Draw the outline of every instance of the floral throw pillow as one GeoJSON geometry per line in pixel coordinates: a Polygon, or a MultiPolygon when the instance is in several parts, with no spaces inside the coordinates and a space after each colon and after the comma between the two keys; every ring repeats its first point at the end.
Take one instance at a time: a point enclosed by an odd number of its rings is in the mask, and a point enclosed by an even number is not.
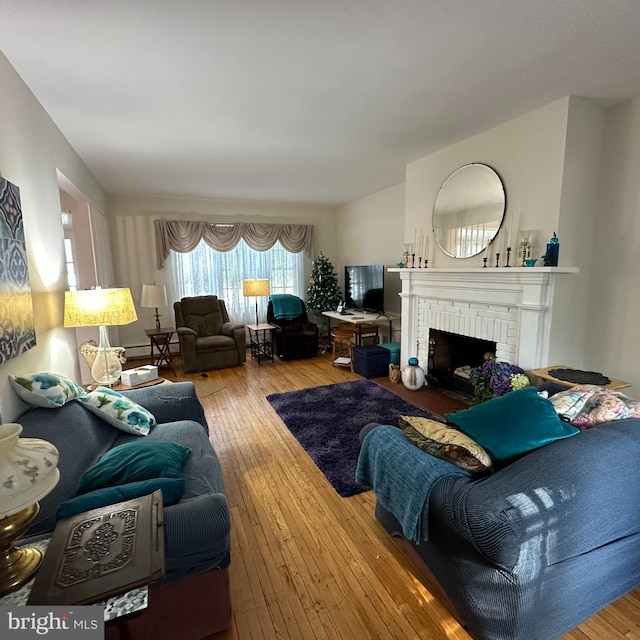
{"type": "Polygon", "coordinates": [[[595,385],[584,384],[569,388],[552,396],[550,400],[559,416],[581,430],[591,428],[610,421],[623,419],[640,417],[640,401],[629,397],[620,392],[595,385]]]}
{"type": "Polygon", "coordinates": [[[72,380],[60,374],[49,372],[40,372],[27,374],[9,376],[10,383],[18,396],[27,403],[33,406],[48,408],[57,408],[62,406],[67,402],[85,394],[83,387],[72,380]]]}
{"type": "Polygon", "coordinates": [[[98,388],[78,398],[79,402],[106,422],[123,431],[137,435],[144,436],[148,434],[151,427],[156,424],[156,419],[148,410],[119,393],[105,387],[98,388]]]}

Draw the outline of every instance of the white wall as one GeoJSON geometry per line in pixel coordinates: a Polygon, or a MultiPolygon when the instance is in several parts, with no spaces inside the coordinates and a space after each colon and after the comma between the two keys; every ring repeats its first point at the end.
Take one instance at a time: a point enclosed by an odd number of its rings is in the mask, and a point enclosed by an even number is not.
{"type": "MultiPolygon", "coordinates": [[[[513,227],[512,244],[516,243],[518,229],[535,229],[533,255],[542,255],[544,244],[553,231],[558,229],[569,102],[569,98],[556,102],[408,164],[406,170],[405,242],[412,242],[415,230],[427,232],[432,229],[432,209],[439,189],[448,176],[459,167],[469,163],[484,163],[495,169],[501,177],[506,191],[506,215],[502,228],[492,246],[497,246],[503,255],[509,229],[513,227]]],[[[436,247],[430,231],[430,267],[459,267],[462,262],[448,256],[436,247]]],[[[482,266],[482,255],[463,260],[465,267],[482,266]]],[[[494,254],[496,249],[491,247],[489,253],[494,254]]]]}
{"type": "Polygon", "coordinates": [[[38,371],[51,370],[79,379],[78,355],[74,329],[62,329],[64,291],[66,287],[66,276],[57,169],[91,200],[103,208],[106,200],[103,191],[50,118],[4,56],[0,52],[0,85],[3,89],[0,104],[0,175],[20,187],[24,227],[34,311],[37,346],[26,353],[1,365],[0,394],[2,401],[2,421],[10,421],[25,408],[8,386],[8,375],[38,371]]]}
{"type": "MultiPolygon", "coordinates": [[[[334,264],[339,275],[340,285],[344,287],[344,266],[348,264],[356,265],[365,264],[384,264],[385,268],[394,267],[402,260],[404,225],[404,197],[405,185],[401,183],[352,202],[339,208],[337,215],[337,241],[338,251],[337,260],[334,264]]],[[[385,310],[399,314],[401,305],[399,295],[401,288],[399,278],[394,274],[385,273],[385,310]]],[[[394,337],[399,342],[399,334],[394,337]]]]}
{"type": "MultiPolygon", "coordinates": [[[[592,251],[595,224],[598,213],[598,198],[602,157],[602,147],[604,123],[604,109],[585,99],[572,97],[569,101],[569,106],[559,219],[557,232],[560,239],[560,265],[579,266],[580,273],[558,278],[554,292],[552,330],[550,338],[550,352],[555,359],[547,365],[566,364],[581,368],[585,367],[588,324],[590,316],[589,298],[592,285],[592,271],[596,259],[592,251]]],[[[597,367],[605,367],[603,362],[597,367]]]]}
{"type": "Polygon", "coordinates": [[[637,398],[640,387],[640,341],[638,337],[638,319],[640,315],[640,262],[638,258],[640,243],[640,97],[608,109],[605,118],[601,189],[595,229],[595,243],[583,249],[593,254],[593,269],[588,312],[588,328],[585,367],[634,383],[630,394],[637,398]]]}
{"type": "MultiPolygon", "coordinates": [[[[156,270],[156,260],[153,222],[157,219],[175,219],[206,220],[214,222],[255,222],[281,224],[314,224],[314,257],[321,251],[333,261],[336,253],[335,207],[299,204],[248,202],[205,199],[151,197],[116,195],[109,197],[109,213],[116,285],[130,287],[139,318],[137,322],[120,328],[120,339],[123,347],[149,344],[143,330],[154,326],[154,310],[140,307],[141,288],[144,283],[166,284],[164,270],[156,270]]],[[[159,309],[163,322],[173,325],[173,309],[169,300],[170,306],[164,309],[159,309]]],[[[311,259],[306,266],[310,273],[311,259]]]]}

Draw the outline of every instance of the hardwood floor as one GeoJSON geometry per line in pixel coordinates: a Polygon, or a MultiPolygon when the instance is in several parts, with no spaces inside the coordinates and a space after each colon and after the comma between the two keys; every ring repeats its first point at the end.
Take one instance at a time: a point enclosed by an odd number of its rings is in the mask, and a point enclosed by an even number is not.
{"type": "MultiPolygon", "coordinates": [[[[202,397],[212,441],[222,464],[232,519],[232,576],[233,623],[230,629],[211,637],[217,640],[254,640],[273,639],[328,640],[399,639],[468,640],[469,636],[440,601],[421,582],[413,565],[404,557],[374,518],[374,497],[371,491],[346,499],[337,494],[278,417],[264,397],[268,394],[361,378],[347,370],[333,367],[327,355],[308,360],[256,364],[252,360],[241,366],[208,373],[215,391],[202,397]]],[[[636,589],[565,636],[566,640],[640,640],[640,589],[636,589]]],[[[440,397],[434,412],[441,413],[455,408],[440,397]]],[[[166,378],[204,380],[195,373],[166,378]]]]}

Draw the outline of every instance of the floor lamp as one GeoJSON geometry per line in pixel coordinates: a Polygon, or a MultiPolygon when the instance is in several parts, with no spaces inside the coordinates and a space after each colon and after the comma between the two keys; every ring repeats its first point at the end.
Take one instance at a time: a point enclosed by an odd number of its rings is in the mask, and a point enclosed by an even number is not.
{"type": "Polygon", "coordinates": [[[115,325],[124,325],[136,321],[137,317],[130,290],[126,288],[119,288],[107,289],[96,288],[88,290],[65,291],[64,327],[76,327],[99,326],[99,342],[98,351],[91,370],[94,381],[102,385],[111,386],[117,383],[122,372],[122,365],[117,354],[113,350],[109,343],[107,327],[115,325]]]}
{"type": "Polygon", "coordinates": [[[257,297],[270,296],[270,284],[268,279],[253,279],[251,280],[243,280],[243,296],[247,297],[252,296],[256,297],[255,305],[256,313],[256,325],[259,325],[258,312],[258,302],[257,297]]]}

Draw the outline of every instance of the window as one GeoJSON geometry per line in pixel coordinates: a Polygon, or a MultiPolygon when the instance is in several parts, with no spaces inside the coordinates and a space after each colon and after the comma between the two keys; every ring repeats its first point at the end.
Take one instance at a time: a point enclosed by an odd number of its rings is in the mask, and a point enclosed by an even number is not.
{"type": "MultiPolygon", "coordinates": [[[[192,252],[182,253],[171,251],[168,261],[168,285],[173,299],[178,300],[183,297],[202,295],[215,295],[224,300],[230,316],[233,321],[247,324],[255,322],[255,298],[245,298],[242,293],[242,280],[247,279],[269,279],[271,293],[289,293],[304,298],[304,253],[292,253],[286,250],[277,242],[270,250],[262,252],[250,249],[242,239],[233,250],[226,252],[219,252],[212,249],[202,240],[192,252]]],[[[259,317],[261,321],[265,321],[267,300],[258,300],[259,317]]]]}
{"type": "Polygon", "coordinates": [[[72,216],[70,212],[63,212],[61,214],[64,232],[64,244],[65,258],[68,286],[72,291],[77,289],[77,282],[76,269],[74,257],[75,253],[73,228],[72,223],[72,216]]]}

